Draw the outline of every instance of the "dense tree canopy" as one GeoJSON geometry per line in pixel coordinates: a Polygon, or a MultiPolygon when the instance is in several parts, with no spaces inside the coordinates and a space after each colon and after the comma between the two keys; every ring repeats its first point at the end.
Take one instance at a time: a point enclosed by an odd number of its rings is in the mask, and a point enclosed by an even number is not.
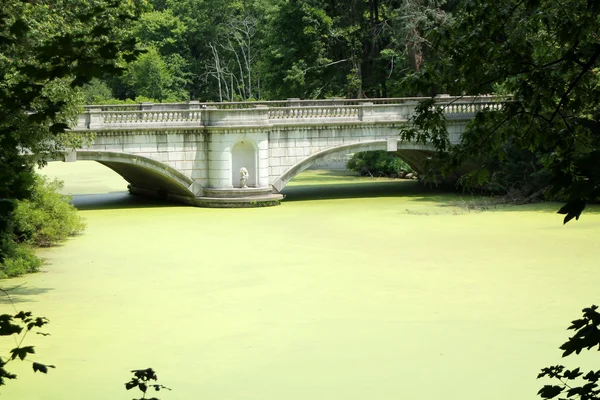
{"type": "MultiPolygon", "coordinates": [[[[430,52],[424,33],[433,26],[447,23],[449,16],[444,0],[262,0],[153,0],[153,8],[144,13],[129,34],[148,48],[156,49],[155,60],[166,67],[163,74],[154,74],[158,86],[163,87],[165,80],[173,83],[169,90],[176,98],[221,101],[260,99],[348,97],[386,97],[399,96],[407,92],[397,83],[407,72],[419,69],[430,52]]],[[[112,78],[110,82],[114,97],[121,100],[147,95],[129,80],[112,78]]],[[[155,101],[166,100],[158,96],[155,101]]]]}
{"type": "Polygon", "coordinates": [[[104,0],[41,0],[37,1],[5,0],[0,11],[0,264],[14,250],[12,232],[15,200],[29,197],[34,178],[33,166],[38,162],[42,162],[53,153],[59,152],[77,138],[72,135],[56,135],[65,131],[69,122],[77,114],[78,95],[75,89],[89,82],[92,78],[119,71],[122,63],[132,59],[136,52],[134,41],[124,39],[124,30],[140,11],[143,4],[132,1],[104,0]]]}
{"type": "Polygon", "coordinates": [[[467,183],[488,181],[493,173],[488,164],[489,159],[506,160],[512,148],[533,154],[548,174],[547,195],[565,200],[567,204],[560,212],[566,214],[565,222],[578,217],[587,202],[597,200],[600,195],[600,108],[600,82],[598,74],[600,65],[600,2],[575,0],[556,1],[550,0],[525,1],[519,0],[503,0],[491,2],[464,1],[456,11],[454,22],[431,30],[427,38],[436,50],[436,59],[426,63],[422,70],[405,80],[405,85],[418,93],[448,93],[454,95],[482,95],[495,92],[508,95],[503,110],[480,113],[464,134],[460,145],[450,147],[442,115],[430,100],[420,106],[415,128],[403,130],[403,138],[435,142],[438,152],[431,172],[447,174],[470,162],[475,170],[464,177],[467,183]]]}

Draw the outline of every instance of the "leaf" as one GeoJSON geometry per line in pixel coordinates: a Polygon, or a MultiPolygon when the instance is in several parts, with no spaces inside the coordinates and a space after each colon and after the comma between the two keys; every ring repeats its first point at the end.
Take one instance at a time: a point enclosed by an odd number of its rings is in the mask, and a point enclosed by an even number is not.
{"type": "Polygon", "coordinates": [[[575,379],[583,374],[584,373],[580,372],[580,368],[577,368],[571,371],[568,370],[564,372],[564,378],[571,380],[575,379]]]}
{"type": "Polygon", "coordinates": [[[564,389],[560,386],[554,385],[546,385],[539,390],[538,395],[545,399],[550,399],[555,397],[559,395],[563,390],[564,389]]]}
{"type": "Polygon", "coordinates": [[[50,132],[54,134],[58,134],[70,129],[70,128],[67,124],[61,123],[56,123],[50,126],[50,132]]]}
{"type": "Polygon", "coordinates": [[[22,332],[23,328],[20,326],[12,323],[12,316],[5,314],[0,316],[0,336],[10,336],[14,334],[19,334],[22,332]]]}
{"type": "Polygon", "coordinates": [[[23,347],[15,348],[10,351],[11,355],[11,360],[13,360],[17,358],[17,357],[23,360],[26,358],[27,354],[34,354],[35,352],[33,346],[25,346],[23,347]]]}
{"type": "Polygon", "coordinates": [[[13,317],[16,319],[19,319],[24,320],[27,318],[32,316],[32,313],[30,312],[25,312],[21,311],[13,317]]]}
{"type": "Polygon", "coordinates": [[[34,372],[38,372],[37,371],[47,374],[48,370],[48,368],[57,368],[53,365],[47,365],[35,362],[33,362],[33,368],[34,372]]]}
{"type": "Polygon", "coordinates": [[[566,214],[563,223],[564,225],[574,218],[579,219],[579,217],[586,206],[586,202],[582,200],[572,200],[563,206],[557,213],[560,214],[566,214]]]}
{"type": "Polygon", "coordinates": [[[133,380],[129,382],[128,382],[125,384],[126,390],[129,390],[137,386],[138,384],[138,382],[133,380]]]}
{"type": "Polygon", "coordinates": [[[17,377],[17,375],[10,373],[3,368],[0,368],[0,386],[4,385],[4,379],[16,379],[17,377]]]}
{"type": "Polygon", "coordinates": [[[587,321],[584,319],[579,319],[571,322],[571,326],[567,329],[572,330],[576,330],[580,329],[587,324],[587,321]]]}

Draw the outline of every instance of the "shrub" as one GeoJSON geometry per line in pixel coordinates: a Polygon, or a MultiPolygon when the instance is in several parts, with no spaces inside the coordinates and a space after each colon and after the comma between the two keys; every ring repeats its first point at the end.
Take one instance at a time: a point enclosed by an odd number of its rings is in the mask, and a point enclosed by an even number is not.
{"type": "Polygon", "coordinates": [[[41,176],[37,176],[32,194],[29,199],[18,201],[14,214],[15,218],[15,237],[17,242],[40,247],[47,247],[55,245],[68,237],[81,233],[86,226],[74,207],[68,203],[70,198],[59,193],[63,185],[59,180],[50,181],[41,176]]]}
{"type": "Polygon", "coordinates": [[[33,247],[27,244],[11,242],[8,246],[7,255],[2,264],[0,264],[0,279],[18,276],[24,274],[38,271],[43,261],[38,257],[36,255],[33,247]]]}
{"type": "Polygon", "coordinates": [[[412,172],[410,166],[397,156],[392,153],[385,151],[368,151],[354,154],[347,164],[347,168],[362,175],[374,175],[397,176],[401,171],[408,172],[412,172]]]}

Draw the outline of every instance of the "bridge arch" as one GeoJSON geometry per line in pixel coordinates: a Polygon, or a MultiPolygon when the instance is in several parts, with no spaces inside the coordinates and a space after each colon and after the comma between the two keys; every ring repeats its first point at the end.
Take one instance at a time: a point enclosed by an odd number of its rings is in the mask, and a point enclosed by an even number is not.
{"type": "MultiPolygon", "coordinates": [[[[318,161],[328,156],[343,155],[351,153],[368,151],[387,150],[387,139],[380,139],[382,140],[368,141],[355,143],[329,148],[312,154],[303,160],[292,166],[273,182],[272,185],[277,191],[281,191],[291,179],[318,161]]],[[[398,150],[396,153],[400,157],[412,168],[417,172],[421,171],[422,160],[434,153],[433,146],[410,144],[412,143],[398,143],[398,150]]]]}
{"type": "Polygon", "coordinates": [[[95,161],[111,169],[124,178],[130,185],[130,191],[144,194],[157,195],[163,197],[170,197],[174,199],[190,198],[198,195],[194,187],[194,181],[185,175],[171,167],[159,161],[142,156],[117,152],[82,150],[76,150],[76,160],[95,161]]]}

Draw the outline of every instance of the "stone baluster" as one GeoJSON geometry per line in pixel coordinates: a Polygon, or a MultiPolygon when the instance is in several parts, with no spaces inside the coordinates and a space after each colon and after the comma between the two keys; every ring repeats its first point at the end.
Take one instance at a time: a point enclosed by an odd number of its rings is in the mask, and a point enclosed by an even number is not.
{"type": "Polygon", "coordinates": [[[183,120],[187,120],[196,121],[196,116],[199,111],[201,106],[199,101],[192,100],[187,102],[187,106],[188,110],[193,110],[183,116],[183,120]]]}
{"type": "MultiPolygon", "coordinates": [[[[143,102],[139,104],[139,110],[141,111],[152,112],[154,107],[154,104],[151,102],[143,102]]],[[[143,113],[139,113],[138,115],[137,113],[136,119],[143,121],[144,120],[143,113]]]]}

